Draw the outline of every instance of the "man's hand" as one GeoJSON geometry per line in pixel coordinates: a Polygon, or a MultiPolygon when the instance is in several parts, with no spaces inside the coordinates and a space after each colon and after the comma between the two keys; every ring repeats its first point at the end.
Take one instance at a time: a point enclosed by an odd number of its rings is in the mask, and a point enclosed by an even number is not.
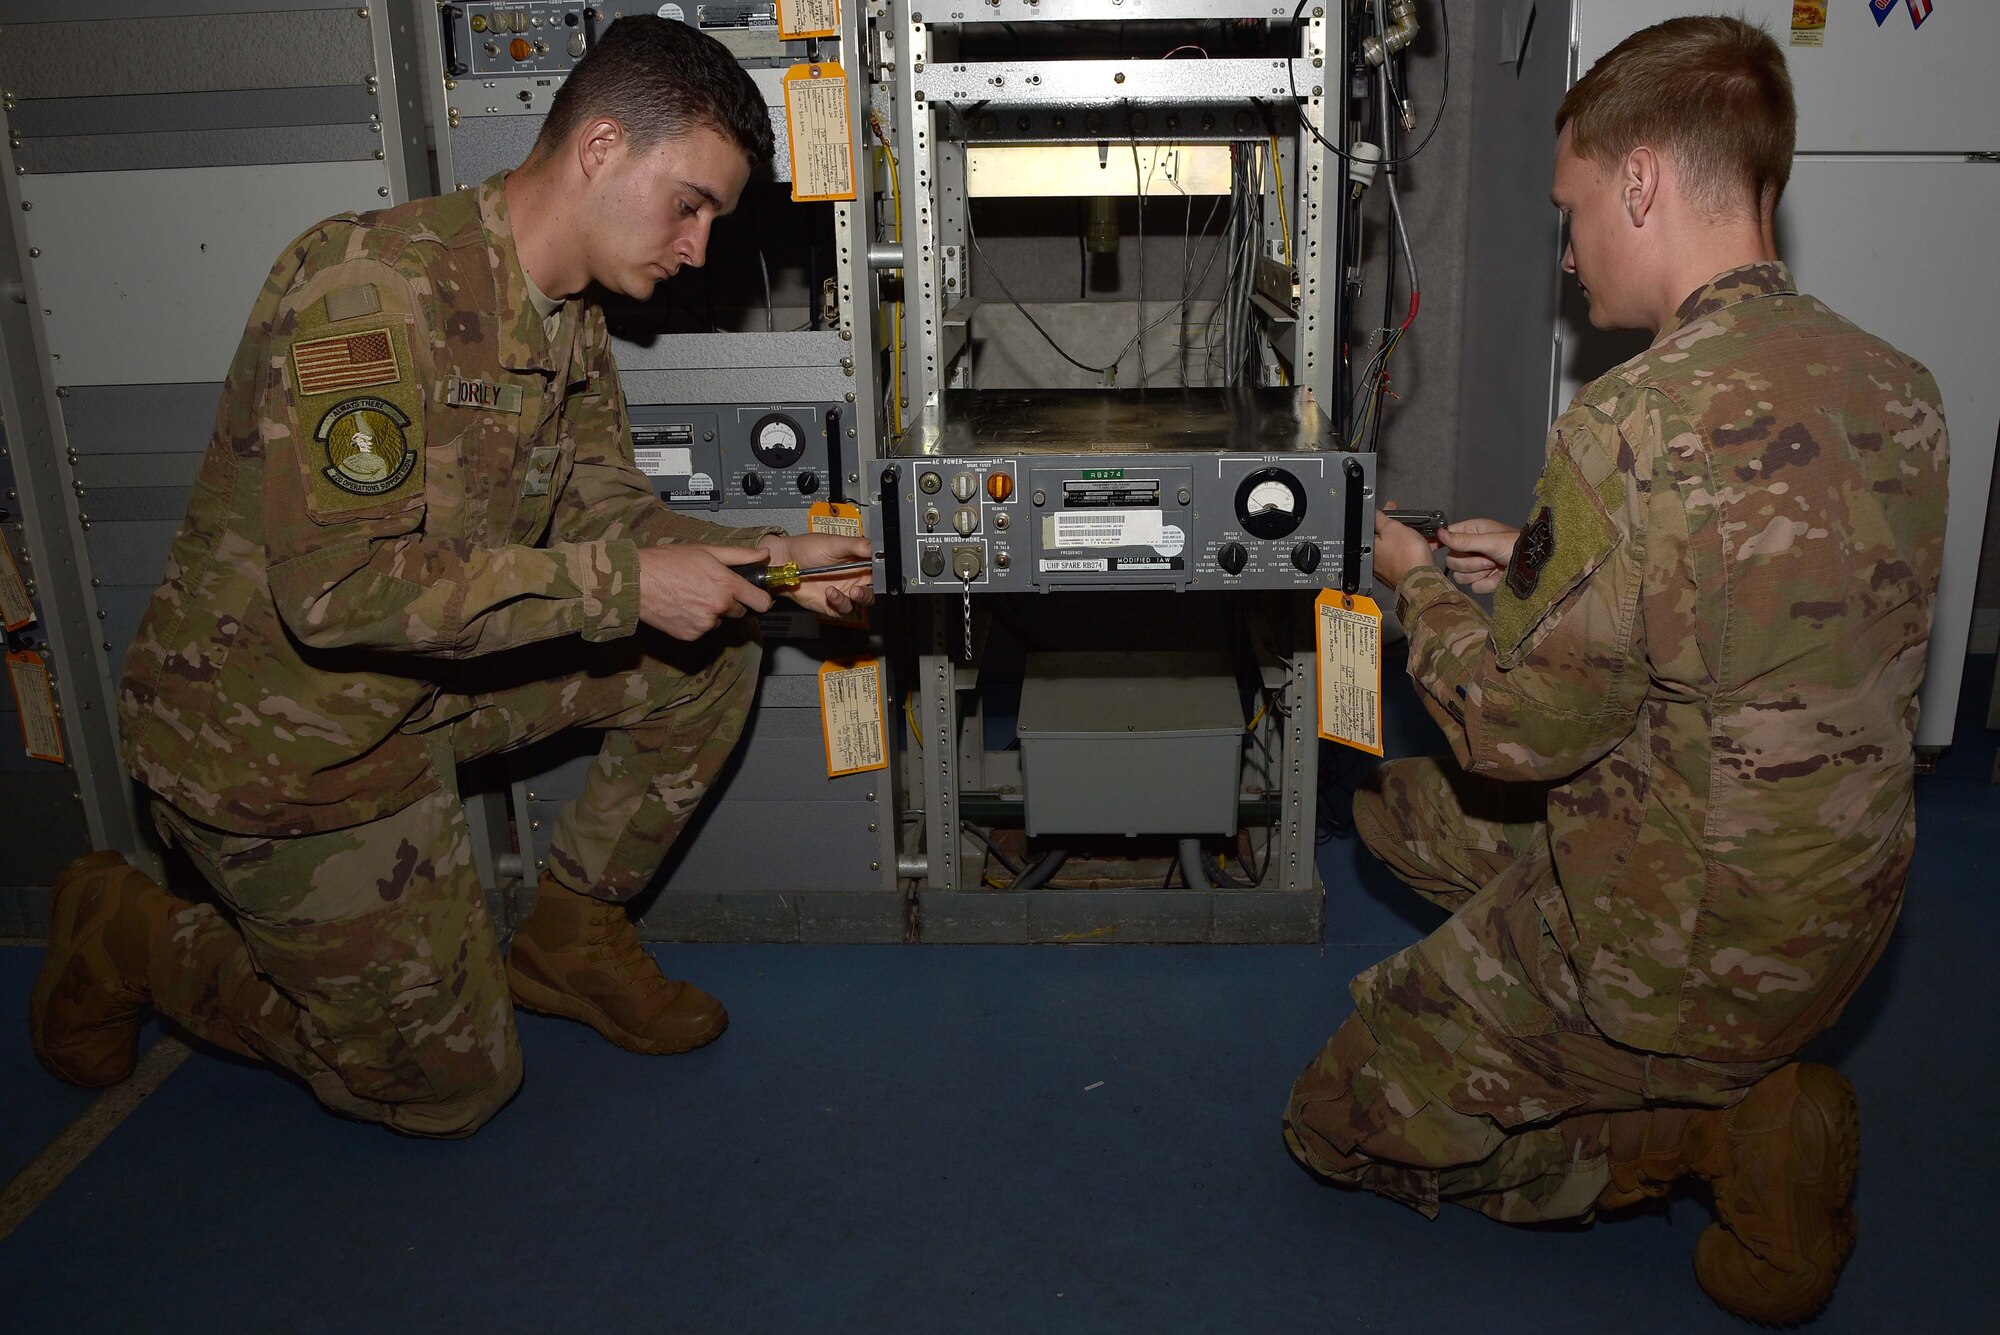
{"type": "Polygon", "coordinates": [[[1394,519],[1389,512],[1396,508],[1394,502],[1388,502],[1375,514],[1374,561],[1374,576],[1379,587],[1392,592],[1413,568],[1430,564],[1433,545],[1416,530],[1394,519]]]}
{"type": "Polygon", "coordinates": [[[639,550],[640,588],[640,621],[678,640],[694,641],[716,628],[724,619],[767,611],[771,605],[770,595],[729,570],[728,566],[749,564],[764,558],[756,548],[728,547],[688,543],[670,543],[639,550]]]}
{"type": "Polygon", "coordinates": [[[1438,542],[1447,550],[1446,567],[1456,582],[1474,593],[1487,595],[1498,588],[1511,561],[1519,530],[1494,520],[1481,518],[1459,521],[1439,531],[1438,542]]]}
{"type": "MultiPolygon", "coordinates": [[[[802,568],[856,561],[871,561],[873,553],[868,539],[819,534],[769,536],[759,540],[759,548],[774,566],[792,561],[802,568]]],[[[872,571],[865,569],[843,575],[807,577],[797,589],[787,590],[784,595],[809,611],[844,618],[873,603],[872,571]]]]}

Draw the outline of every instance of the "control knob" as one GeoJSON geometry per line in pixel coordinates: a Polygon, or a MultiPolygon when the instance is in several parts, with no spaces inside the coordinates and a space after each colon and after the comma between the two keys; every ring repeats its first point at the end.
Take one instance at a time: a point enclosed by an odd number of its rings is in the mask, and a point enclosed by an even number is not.
{"type": "Polygon", "coordinates": [[[747,495],[752,496],[760,495],[764,488],[764,481],[760,474],[751,472],[745,474],[742,483],[743,492],[747,495]]]}
{"type": "Polygon", "coordinates": [[[1297,544],[1292,550],[1291,561],[1295,568],[1303,573],[1309,574],[1316,570],[1321,560],[1321,550],[1317,544],[1309,541],[1297,544]]]}
{"type": "Polygon", "coordinates": [[[1247,564],[1247,553],[1242,544],[1233,541],[1224,544],[1217,553],[1216,562],[1224,572],[1232,576],[1240,574],[1247,564]]]}

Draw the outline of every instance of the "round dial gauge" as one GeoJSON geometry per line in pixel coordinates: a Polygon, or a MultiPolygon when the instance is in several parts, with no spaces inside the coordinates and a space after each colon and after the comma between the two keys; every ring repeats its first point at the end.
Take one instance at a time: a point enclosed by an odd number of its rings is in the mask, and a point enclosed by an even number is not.
{"type": "Polygon", "coordinates": [[[1276,468],[1264,468],[1251,473],[1239,486],[1236,497],[1237,517],[1245,531],[1256,537],[1269,540],[1285,537],[1297,529],[1304,519],[1307,501],[1303,487],[1291,474],[1276,468]]]}
{"type": "Polygon", "coordinates": [[[804,435],[797,422],[783,414],[773,413],[760,418],[753,427],[751,434],[751,449],[758,462],[769,468],[779,469],[788,467],[797,462],[804,451],[804,435]]]}

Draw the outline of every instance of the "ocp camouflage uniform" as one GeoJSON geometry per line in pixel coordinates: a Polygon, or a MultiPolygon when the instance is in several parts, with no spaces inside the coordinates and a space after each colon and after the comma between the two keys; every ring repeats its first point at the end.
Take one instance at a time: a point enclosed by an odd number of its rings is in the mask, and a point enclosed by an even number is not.
{"type": "Polygon", "coordinates": [[[1453,745],[1452,759],[1389,762],[1354,814],[1368,847],[1453,917],[1429,938],[1362,973],[1351,986],[1358,1009],[1296,1083],[1286,1115],[1288,1141],[1309,1166],[1433,1212],[1446,1199],[1516,1222],[1585,1216],[1606,1184],[1607,1115],[1660,1103],[1728,1107],[1834,1020],[1889,941],[1914,844],[1913,737],[1943,543],[1948,445],[1935,382],[1924,368],[1796,291],[1783,265],[1759,264],[1727,272],[1690,296],[1649,350],[1585,388],[1551,431],[1547,466],[1490,620],[1437,569],[1420,565],[1396,589],[1413,682],[1453,745]]]}
{"type": "Polygon", "coordinates": [[[498,175],[475,190],[320,223],[286,248],[265,284],[228,377],[214,432],[166,573],[129,653],[119,701],[127,762],[156,795],[155,824],[193,857],[234,918],[196,907],[179,919],[186,978],[153,999],[157,1009],[201,1035],[289,1067],[334,1108],[410,1130],[469,1131],[505,1101],[520,1077],[511,1006],[454,782],[454,765],[582,725],[609,733],[579,797],[555,822],[549,874],[578,892],[620,900],[644,888],[739,736],[755,686],[760,648],[748,622],[685,645],[639,626],[638,550],[662,542],[753,543],[762,532],[690,520],[661,504],[634,462],[626,412],[602,310],[574,299],[546,322],[532,306],[498,175]]]}

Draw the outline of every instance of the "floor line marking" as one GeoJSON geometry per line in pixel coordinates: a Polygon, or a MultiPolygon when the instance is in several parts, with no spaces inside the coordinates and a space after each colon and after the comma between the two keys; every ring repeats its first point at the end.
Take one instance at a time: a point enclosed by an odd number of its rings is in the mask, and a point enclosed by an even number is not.
{"type": "Polygon", "coordinates": [[[162,1036],[139,1060],[132,1076],[98,1096],[64,1131],[0,1189],[0,1243],[4,1241],[99,1145],[191,1055],[190,1046],[171,1036],[162,1036]]]}

